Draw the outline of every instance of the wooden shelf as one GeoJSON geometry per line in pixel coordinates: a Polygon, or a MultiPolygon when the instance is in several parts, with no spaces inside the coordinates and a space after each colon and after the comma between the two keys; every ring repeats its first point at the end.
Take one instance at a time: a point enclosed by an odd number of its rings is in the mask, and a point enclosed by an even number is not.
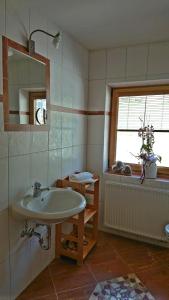
{"type": "MultiPolygon", "coordinates": [[[[86,208],[84,212],[84,224],[85,224],[95,215],[97,211],[95,209],[91,208],[86,208]]],[[[70,220],[73,224],[75,219],[76,221],[79,217],[79,215],[76,215],[69,219],[69,222],[70,220]]]]}
{"type": "Polygon", "coordinates": [[[83,259],[85,259],[88,254],[95,245],[96,244],[96,240],[92,239],[87,239],[88,243],[88,244],[83,246],[83,259]]]}
{"type": "Polygon", "coordinates": [[[91,195],[90,204],[87,204],[84,210],[78,214],[66,220],[66,224],[67,223],[73,224],[73,231],[69,234],[64,234],[62,231],[62,224],[56,224],[56,256],[66,256],[76,260],[79,265],[81,265],[88,254],[95,245],[97,241],[98,221],[99,185],[99,179],[96,175],[94,178],[96,180],[92,183],[83,183],[73,182],[69,181],[69,177],[64,178],[66,179],[61,179],[56,182],[56,186],[61,188],[70,187],[80,193],[85,197],[86,193],[91,195]],[[86,226],[89,223],[91,227],[89,232],[86,226]]]}

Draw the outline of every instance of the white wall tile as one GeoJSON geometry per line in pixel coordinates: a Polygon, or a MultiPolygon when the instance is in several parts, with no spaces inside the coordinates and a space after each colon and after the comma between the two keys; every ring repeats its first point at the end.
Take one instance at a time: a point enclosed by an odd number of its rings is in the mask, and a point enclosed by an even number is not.
{"type": "Polygon", "coordinates": [[[19,199],[24,195],[31,186],[30,179],[30,156],[28,155],[25,155],[23,156],[10,157],[9,160],[9,199],[10,203],[19,199]]]}
{"type": "Polygon", "coordinates": [[[82,145],[78,146],[73,146],[73,161],[72,166],[73,164],[73,170],[72,170],[73,172],[80,171],[80,172],[85,170],[86,166],[86,146],[82,145]]]}
{"type": "Polygon", "coordinates": [[[0,3],[0,35],[4,35],[5,33],[5,0],[1,0],[0,3]]]}
{"type": "Polygon", "coordinates": [[[86,79],[88,78],[88,51],[77,42],[74,41],[69,35],[64,32],[63,32],[62,36],[63,56],[63,68],[67,68],[72,72],[73,72],[86,79]]]}
{"type": "Polygon", "coordinates": [[[75,73],[79,75],[81,77],[85,79],[89,78],[88,77],[88,51],[78,43],[76,43],[74,49],[75,58],[74,65],[74,69],[75,73]]]}
{"type": "Polygon", "coordinates": [[[147,62],[148,50],[148,46],[146,45],[141,46],[129,47],[127,49],[127,77],[132,76],[138,76],[145,75],[147,70],[147,62]]]}
{"type": "Polygon", "coordinates": [[[7,208],[8,206],[8,158],[2,158],[4,159],[0,159],[0,177],[1,187],[0,204],[0,211],[7,208]]]}
{"type": "MultiPolygon", "coordinates": [[[[36,237],[32,237],[30,241],[31,245],[31,264],[32,268],[31,271],[32,275],[32,279],[34,279],[39,273],[38,269],[39,270],[41,271],[54,259],[53,255],[54,251],[53,249],[54,243],[51,244],[51,248],[48,250],[44,251],[40,246],[37,238],[36,237]]],[[[46,229],[46,228],[41,226],[41,227],[36,229],[36,231],[41,232],[41,233],[47,230],[46,229]]],[[[53,230],[52,229],[51,235],[52,233],[51,239],[52,237],[55,241],[53,230]]]]}
{"type": "Polygon", "coordinates": [[[58,105],[62,105],[62,66],[60,62],[58,63],[55,61],[50,63],[50,103],[53,104],[58,105]]]}
{"type": "Polygon", "coordinates": [[[65,108],[66,107],[72,108],[74,99],[75,97],[75,76],[73,72],[69,69],[67,68],[63,68],[62,73],[62,104],[65,108]]]}
{"type": "MultiPolygon", "coordinates": [[[[32,7],[30,11],[30,34],[33,30],[40,29],[47,31],[47,20],[46,16],[43,15],[38,13],[37,15],[37,11],[32,7]]],[[[48,36],[40,32],[36,32],[32,37],[32,38],[35,42],[35,51],[47,57],[48,41],[48,36]]]]}
{"type": "Polygon", "coordinates": [[[8,137],[9,135],[9,156],[13,156],[26,154],[30,153],[31,137],[31,136],[30,132],[9,132],[8,137]]]}
{"type": "Polygon", "coordinates": [[[11,300],[10,295],[10,269],[9,260],[8,260],[4,261],[4,262],[0,264],[0,299],[5,300],[11,300]]]}
{"type": "Polygon", "coordinates": [[[43,187],[44,186],[47,186],[48,179],[47,181],[48,173],[48,152],[46,151],[44,152],[34,153],[30,155],[30,166],[31,164],[30,170],[31,186],[37,181],[41,183],[43,187]]]}
{"type": "Polygon", "coordinates": [[[88,145],[87,148],[87,170],[100,174],[102,173],[103,169],[103,145],[88,145]]]}
{"type": "Polygon", "coordinates": [[[72,124],[73,126],[72,121],[72,114],[70,113],[62,113],[62,147],[68,147],[72,146],[73,142],[73,135],[72,124]]]}
{"type": "Polygon", "coordinates": [[[23,289],[25,289],[29,282],[31,277],[32,271],[31,256],[30,240],[28,240],[23,243],[21,247],[10,256],[10,262],[11,282],[11,297],[12,299],[16,299],[23,289]]]}
{"type": "Polygon", "coordinates": [[[48,182],[48,186],[50,186],[54,184],[57,179],[61,178],[62,174],[62,162],[61,164],[62,157],[62,153],[61,149],[59,149],[55,150],[49,151],[49,169],[48,182]]]}
{"type": "Polygon", "coordinates": [[[105,95],[106,93],[105,100],[105,110],[106,112],[110,112],[111,110],[111,95],[112,89],[110,85],[106,84],[106,88],[105,95]]]}
{"type": "Polygon", "coordinates": [[[88,109],[91,110],[95,110],[97,111],[106,109],[105,108],[105,84],[106,86],[105,80],[93,80],[89,81],[89,96],[88,109]]]}
{"type": "Polygon", "coordinates": [[[9,243],[8,226],[8,208],[5,209],[0,211],[0,238],[1,242],[0,251],[0,265],[5,259],[6,261],[9,255],[9,243]]]}
{"type": "Polygon", "coordinates": [[[77,62],[76,53],[77,55],[75,48],[76,50],[76,44],[74,40],[67,34],[64,31],[62,35],[63,53],[63,68],[67,68],[71,71],[69,72],[75,72],[76,70],[75,65],[76,67],[76,60],[77,62]]]}
{"type": "Polygon", "coordinates": [[[28,37],[29,37],[29,11],[28,6],[20,1],[19,6],[17,1],[7,0],[6,1],[6,35],[13,40],[20,43],[24,45],[26,45],[28,37]]]}
{"type": "Polygon", "coordinates": [[[150,45],[149,51],[148,70],[148,75],[153,74],[157,74],[168,73],[169,75],[169,41],[167,44],[167,42],[165,43],[159,43],[150,45]]]}
{"type": "Polygon", "coordinates": [[[72,107],[76,109],[84,109],[86,105],[87,84],[88,84],[87,80],[83,79],[82,77],[78,75],[74,75],[74,97],[72,103],[72,107]]]}
{"type": "Polygon", "coordinates": [[[8,134],[6,132],[0,131],[0,158],[7,157],[8,155],[8,134]]]}
{"type": "Polygon", "coordinates": [[[73,145],[82,145],[86,143],[87,133],[87,118],[86,116],[73,114],[72,119],[72,123],[73,141],[73,145]]]}
{"type": "Polygon", "coordinates": [[[60,112],[54,111],[50,111],[50,126],[56,128],[61,128],[62,124],[62,113],[60,112]]]}
{"type": "Polygon", "coordinates": [[[30,151],[28,152],[33,153],[31,152],[47,151],[48,149],[48,132],[42,132],[44,131],[40,132],[40,131],[38,132],[31,132],[30,135],[30,151]]]}
{"type": "Polygon", "coordinates": [[[113,49],[107,50],[107,78],[112,78],[125,77],[126,65],[126,48],[115,48],[113,49]]]}
{"type": "Polygon", "coordinates": [[[87,137],[88,145],[100,145],[104,143],[104,116],[88,116],[88,135],[87,137]]]}
{"type": "Polygon", "coordinates": [[[62,114],[61,112],[51,111],[50,118],[50,124],[49,139],[49,148],[50,150],[58,148],[61,148],[62,142],[62,114]]]}
{"type": "Polygon", "coordinates": [[[89,55],[89,79],[104,79],[106,76],[106,52],[105,50],[102,50],[98,51],[91,51],[89,55]]]}
{"type": "Polygon", "coordinates": [[[62,178],[69,175],[73,172],[73,152],[72,147],[70,147],[62,149],[62,178]]]}
{"type": "Polygon", "coordinates": [[[106,116],[105,118],[104,129],[104,142],[103,157],[103,169],[105,172],[108,168],[108,164],[109,148],[109,136],[110,120],[110,116],[106,116]]]}
{"type": "Polygon", "coordinates": [[[62,130],[61,128],[53,127],[52,127],[49,132],[49,150],[60,148],[61,148],[62,144],[62,130]]]}
{"type": "Polygon", "coordinates": [[[81,46],[81,59],[80,57],[81,62],[80,66],[81,66],[80,70],[80,74],[84,79],[88,79],[88,66],[89,68],[88,59],[88,50],[81,46]]]}

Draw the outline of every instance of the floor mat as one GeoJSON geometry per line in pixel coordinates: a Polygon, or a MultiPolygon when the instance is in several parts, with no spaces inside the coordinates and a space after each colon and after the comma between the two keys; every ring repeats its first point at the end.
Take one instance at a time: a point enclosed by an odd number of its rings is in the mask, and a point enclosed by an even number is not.
{"type": "Polygon", "coordinates": [[[129,275],[123,277],[119,277],[114,279],[104,281],[97,284],[92,294],[89,299],[90,300],[155,300],[155,299],[148,290],[137,277],[135,274],[127,274],[129,275]]]}

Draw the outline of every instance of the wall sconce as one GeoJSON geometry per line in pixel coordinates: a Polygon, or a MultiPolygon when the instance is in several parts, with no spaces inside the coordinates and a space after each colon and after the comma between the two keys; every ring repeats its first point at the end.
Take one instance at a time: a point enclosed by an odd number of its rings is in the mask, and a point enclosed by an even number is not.
{"type": "Polygon", "coordinates": [[[53,35],[43,30],[39,29],[32,31],[29,37],[28,44],[28,50],[30,55],[34,54],[35,52],[35,41],[34,41],[31,39],[33,34],[37,32],[41,32],[53,38],[53,43],[56,49],[60,46],[59,45],[61,38],[61,33],[59,32],[55,35],[53,35]]]}

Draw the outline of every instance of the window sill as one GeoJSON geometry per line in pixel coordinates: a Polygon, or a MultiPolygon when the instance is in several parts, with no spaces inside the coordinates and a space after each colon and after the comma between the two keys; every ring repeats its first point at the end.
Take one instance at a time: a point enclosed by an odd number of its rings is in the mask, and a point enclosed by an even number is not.
{"type": "Polygon", "coordinates": [[[140,175],[136,174],[130,175],[132,176],[127,176],[118,174],[114,174],[110,171],[106,171],[105,173],[104,171],[104,180],[116,181],[118,182],[132,184],[137,184],[135,185],[141,184],[139,185],[146,186],[150,186],[155,188],[164,189],[169,189],[169,178],[166,178],[158,177],[155,179],[145,179],[142,184],[141,183],[140,179],[140,175]]]}

